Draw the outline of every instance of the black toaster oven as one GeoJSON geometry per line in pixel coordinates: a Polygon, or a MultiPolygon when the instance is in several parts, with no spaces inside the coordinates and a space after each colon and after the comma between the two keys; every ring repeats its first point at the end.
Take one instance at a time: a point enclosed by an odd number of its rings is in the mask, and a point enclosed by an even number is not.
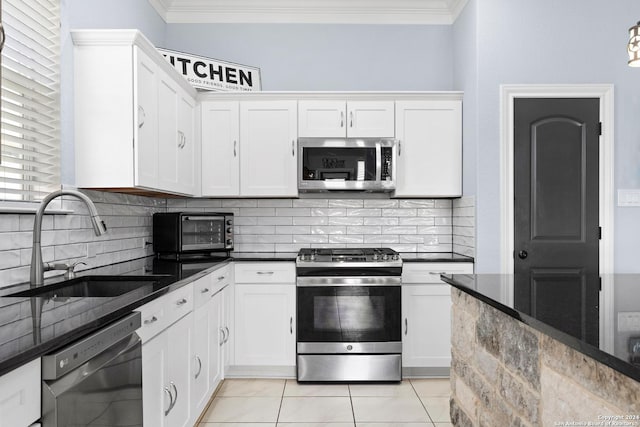
{"type": "Polygon", "coordinates": [[[234,246],[233,234],[234,228],[233,213],[226,213],[212,212],[208,213],[196,212],[173,212],[171,213],[157,213],[153,215],[153,249],[156,254],[171,254],[176,255],[190,253],[206,253],[218,251],[232,251],[234,246]]]}

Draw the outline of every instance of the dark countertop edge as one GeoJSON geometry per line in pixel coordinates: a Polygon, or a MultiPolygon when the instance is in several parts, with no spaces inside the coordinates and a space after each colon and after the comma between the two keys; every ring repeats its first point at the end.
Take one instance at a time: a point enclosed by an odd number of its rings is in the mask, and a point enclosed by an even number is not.
{"type": "Polygon", "coordinates": [[[636,381],[640,382],[640,369],[637,368],[612,355],[575,337],[560,331],[528,315],[506,306],[478,292],[463,285],[456,283],[452,278],[445,275],[441,275],[441,279],[452,286],[470,295],[517,320],[593,359],[619,372],[636,381]]]}
{"type": "Polygon", "coordinates": [[[452,252],[440,252],[436,253],[430,252],[400,252],[400,255],[403,261],[407,263],[422,262],[468,262],[473,263],[475,258],[468,256],[452,252]],[[408,257],[404,256],[408,253],[408,257]]]}

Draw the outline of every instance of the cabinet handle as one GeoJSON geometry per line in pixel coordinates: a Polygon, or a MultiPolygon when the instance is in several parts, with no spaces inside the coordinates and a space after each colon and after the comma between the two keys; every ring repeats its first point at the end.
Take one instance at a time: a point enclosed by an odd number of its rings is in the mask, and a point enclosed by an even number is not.
{"type": "Polygon", "coordinates": [[[409,319],[405,318],[405,336],[407,335],[408,331],[408,320],[409,319]]]}
{"type": "Polygon", "coordinates": [[[292,140],[292,146],[291,144],[292,150],[292,156],[295,156],[295,140],[292,140]]]}
{"type": "Polygon", "coordinates": [[[260,275],[272,275],[275,273],[272,271],[258,271],[257,274],[260,275]]]}
{"type": "Polygon", "coordinates": [[[183,305],[187,303],[187,300],[184,298],[176,302],[176,305],[179,306],[183,305]]]}
{"type": "Polygon", "coordinates": [[[350,111],[350,127],[353,128],[353,111],[350,111]]]}
{"type": "Polygon", "coordinates": [[[144,321],[145,326],[146,325],[156,322],[159,319],[155,316],[152,316],[151,318],[144,321]]]}
{"type": "Polygon", "coordinates": [[[173,407],[173,396],[169,388],[168,387],[164,387],[164,392],[168,394],[170,398],[170,403],[169,408],[164,411],[164,415],[167,416],[173,407]]]}
{"type": "Polygon", "coordinates": [[[223,328],[219,328],[219,329],[222,334],[222,338],[220,342],[219,341],[219,346],[222,346],[226,341],[226,337],[225,330],[223,328]]]}
{"type": "Polygon", "coordinates": [[[343,128],[344,126],[344,111],[341,111],[340,114],[340,128],[343,128]]]}
{"type": "Polygon", "coordinates": [[[146,114],[144,109],[143,107],[139,105],[138,108],[138,115],[139,120],[138,127],[141,128],[145,123],[146,118],[146,114]]]}
{"type": "Polygon", "coordinates": [[[234,140],[233,145],[233,153],[234,157],[237,157],[237,142],[238,141],[234,140]]]}
{"type": "Polygon", "coordinates": [[[174,382],[172,381],[171,380],[170,385],[175,392],[175,396],[173,400],[173,402],[169,409],[169,413],[171,411],[177,402],[178,398],[178,391],[176,386],[174,382]]]}
{"type": "Polygon", "coordinates": [[[202,363],[200,358],[197,354],[195,357],[198,362],[199,366],[198,371],[195,375],[195,379],[197,379],[201,373],[202,369],[202,363]]]}
{"type": "Polygon", "coordinates": [[[2,51],[4,47],[6,38],[5,35],[5,30],[3,25],[0,21],[0,51],[2,51]]]}
{"type": "Polygon", "coordinates": [[[225,336],[224,343],[227,343],[230,336],[229,328],[226,325],[225,328],[224,328],[226,332],[225,336]]]}
{"type": "Polygon", "coordinates": [[[290,317],[290,334],[293,334],[293,326],[292,328],[293,323],[293,319],[294,318],[290,317]]]}
{"type": "Polygon", "coordinates": [[[220,276],[216,279],[219,281],[221,281],[225,279],[225,276],[220,276]]]}
{"type": "Polygon", "coordinates": [[[186,144],[186,138],[185,134],[181,131],[178,131],[178,147],[181,149],[183,149],[186,144]]]}
{"type": "Polygon", "coordinates": [[[201,290],[201,293],[208,293],[210,290],[207,288],[205,288],[201,290]]]}
{"type": "Polygon", "coordinates": [[[401,156],[402,146],[402,144],[400,140],[398,142],[398,156],[401,156]]]}

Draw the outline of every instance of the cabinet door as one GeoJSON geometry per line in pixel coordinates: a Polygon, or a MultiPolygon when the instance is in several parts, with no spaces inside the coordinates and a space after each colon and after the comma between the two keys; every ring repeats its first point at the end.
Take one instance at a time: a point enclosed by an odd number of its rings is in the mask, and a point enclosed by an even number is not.
{"type": "Polygon", "coordinates": [[[234,363],[234,349],[235,331],[233,322],[234,318],[234,286],[229,286],[223,290],[223,295],[221,303],[221,309],[222,313],[221,318],[221,326],[226,333],[224,345],[222,347],[222,370],[221,374],[223,379],[228,367],[234,363]]]}
{"type": "Polygon", "coordinates": [[[134,48],[134,107],[133,111],[134,117],[134,175],[135,185],[151,188],[157,188],[158,184],[158,125],[157,118],[158,104],[157,97],[158,86],[157,65],[144,54],[139,48],[134,48]]]}
{"type": "Polygon", "coordinates": [[[178,88],[167,78],[161,75],[158,84],[158,122],[159,168],[159,185],[160,189],[168,190],[174,192],[180,188],[179,183],[178,161],[179,147],[182,142],[178,134],[178,88]]]}
{"type": "Polygon", "coordinates": [[[196,173],[197,169],[195,164],[196,156],[196,141],[194,129],[195,100],[194,100],[182,90],[178,90],[178,118],[177,123],[178,147],[176,160],[178,177],[177,182],[178,186],[177,191],[186,194],[195,194],[196,178],[196,173]]]}
{"type": "Polygon", "coordinates": [[[306,101],[302,100],[298,102],[298,123],[299,127],[298,134],[301,137],[346,137],[346,101],[306,101]]]}
{"type": "Polygon", "coordinates": [[[168,350],[167,357],[167,364],[166,368],[169,387],[174,394],[174,405],[170,412],[166,415],[166,425],[173,427],[189,426],[191,410],[190,395],[191,360],[192,358],[191,341],[193,322],[193,313],[190,313],[184,317],[167,329],[168,350]]]}
{"type": "Polygon", "coordinates": [[[7,427],[26,426],[37,421],[41,416],[41,363],[40,359],[36,359],[0,377],[0,427],[7,427]]]}
{"type": "Polygon", "coordinates": [[[143,344],[142,349],[143,391],[143,423],[144,427],[159,427],[166,426],[165,417],[165,412],[170,409],[171,402],[171,398],[169,386],[166,376],[167,355],[168,349],[166,332],[163,332],[143,344]]]}
{"type": "Polygon", "coordinates": [[[235,347],[235,365],[281,365],[290,366],[295,365],[295,285],[257,284],[241,284],[235,286],[235,327],[236,333],[234,337],[235,347]]]}
{"type": "MultiPolygon", "coordinates": [[[[211,352],[218,343],[217,339],[213,344],[212,341],[211,329],[215,327],[211,322],[213,315],[213,305],[210,299],[208,302],[194,311],[193,320],[193,345],[191,381],[191,395],[192,417],[198,417],[208,402],[210,396],[211,382],[211,370],[216,368],[211,365],[212,357],[211,352]]],[[[197,421],[192,418],[192,422],[197,421]]]]}
{"type": "Polygon", "coordinates": [[[347,103],[347,137],[394,137],[395,133],[394,124],[394,101],[351,101],[347,103]]]}
{"type": "Polygon", "coordinates": [[[398,101],[396,105],[396,138],[398,139],[397,178],[395,197],[456,197],[462,195],[462,110],[461,101],[398,101]]]}
{"type": "Polygon", "coordinates": [[[214,391],[222,379],[222,368],[223,370],[222,359],[223,348],[227,334],[223,332],[222,317],[223,291],[215,294],[211,300],[209,314],[209,336],[208,341],[210,346],[209,351],[209,372],[210,394],[214,391]]]}
{"type": "Polygon", "coordinates": [[[202,150],[201,162],[202,180],[202,196],[216,197],[221,196],[236,196],[240,195],[239,176],[239,102],[203,102],[201,106],[202,150]]]}
{"type": "Polygon", "coordinates": [[[242,196],[256,196],[297,197],[297,106],[296,101],[249,101],[240,103],[240,187],[242,196]]]}
{"type": "Polygon", "coordinates": [[[449,367],[451,360],[451,333],[450,318],[451,302],[449,285],[428,284],[430,285],[403,285],[402,292],[403,328],[403,351],[402,362],[404,367],[449,367]]]}

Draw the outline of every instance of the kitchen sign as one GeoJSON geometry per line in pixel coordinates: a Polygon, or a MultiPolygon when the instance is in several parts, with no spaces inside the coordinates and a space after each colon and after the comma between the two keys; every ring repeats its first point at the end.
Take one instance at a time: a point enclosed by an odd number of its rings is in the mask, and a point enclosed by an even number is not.
{"type": "Polygon", "coordinates": [[[195,88],[221,92],[230,91],[261,91],[260,69],[258,68],[243,65],[200,56],[196,56],[171,50],[156,48],[178,72],[195,88]]]}

